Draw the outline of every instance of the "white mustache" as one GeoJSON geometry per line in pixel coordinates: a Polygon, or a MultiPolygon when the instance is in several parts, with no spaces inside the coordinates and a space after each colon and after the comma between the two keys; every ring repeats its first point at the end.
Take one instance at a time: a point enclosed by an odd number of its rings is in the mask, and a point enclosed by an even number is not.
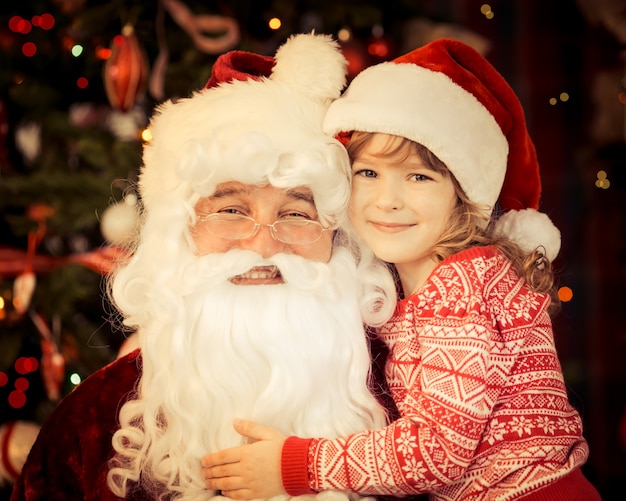
{"type": "Polygon", "coordinates": [[[330,280],[330,268],[327,263],[309,260],[298,255],[280,253],[265,259],[254,251],[234,249],[222,254],[211,254],[197,257],[191,265],[187,267],[184,273],[182,282],[185,286],[185,293],[191,292],[198,286],[222,284],[229,281],[234,277],[259,278],[270,278],[280,274],[285,282],[304,290],[311,290],[330,280]]]}

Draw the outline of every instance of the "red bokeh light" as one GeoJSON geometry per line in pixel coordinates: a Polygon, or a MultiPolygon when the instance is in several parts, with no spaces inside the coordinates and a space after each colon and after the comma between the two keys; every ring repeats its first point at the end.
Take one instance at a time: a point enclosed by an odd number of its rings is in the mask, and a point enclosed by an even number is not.
{"type": "Polygon", "coordinates": [[[39,366],[39,363],[36,357],[30,357],[27,359],[29,364],[30,372],[34,372],[38,370],[39,366]]]}
{"type": "Polygon", "coordinates": [[[24,19],[19,16],[14,16],[9,19],[8,25],[10,30],[16,33],[20,33],[21,31],[21,27],[24,22],[24,19]]]}
{"type": "Polygon", "coordinates": [[[25,393],[18,390],[10,392],[8,399],[9,405],[13,408],[17,409],[23,407],[26,403],[27,399],[25,393]]]}
{"type": "Polygon", "coordinates": [[[100,46],[96,50],[96,55],[99,59],[104,60],[105,60],[109,59],[113,51],[109,48],[100,46]]]}
{"type": "Polygon", "coordinates": [[[37,48],[35,44],[31,42],[25,42],[22,47],[22,51],[23,55],[27,57],[31,57],[35,55],[37,51],[37,48]]]}
{"type": "Polygon", "coordinates": [[[49,13],[45,13],[41,15],[40,21],[40,25],[41,29],[45,30],[49,30],[53,28],[55,24],[55,20],[53,16],[49,13]]]}
{"type": "Polygon", "coordinates": [[[22,378],[17,378],[14,384],[16,390],[23,392],[25,392],[29,387],[29,382],[26,378],[20,377],[22,378]]]}

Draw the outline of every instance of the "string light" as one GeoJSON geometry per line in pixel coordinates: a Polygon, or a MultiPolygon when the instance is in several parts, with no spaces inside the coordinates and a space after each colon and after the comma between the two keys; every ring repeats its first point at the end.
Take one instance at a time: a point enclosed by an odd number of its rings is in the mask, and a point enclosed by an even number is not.
{"type": "Polygon", "coordinates": [[[82,48],[84,47],[79,44],[75,44],[71,49],[71,53],[74,57],[78,57],[82,54],[84,49],[82,48]]]}
{"type": "Polygon", "coordinates": [[[282,25],[281,19],[274,17],[270,19],[268,23],[269,28],[273,30],[278,30],[282,25]]]}
{"type": "Polygon", "coordinates": [[[48,13],[45,13],[41,15],[40,24],[40,28],[44,30],[50,30],[54,27],[55,23],[55,19],[52,15],[48,13]]]}
{"type": "Polygon", "coordinates": [[[69,380],[74,386],[78,386],[82,381],[82,380],[81,376],[77,373],[72,373],[69,378],[69,380]]]}
{"type": "Polygon", "coordinates": [[[98,46],[96,49],[96,57],[102,60],[106,60],[110,58],[112,51],[110,48],[102,46],[98,46]]]}
{"type": "Polygon", "coordinates": [[[489,20],[493,19],[494,15],[495,15],[493,11],[491,10],[491,6],[488,4],[483,4],[480,9],[481,13],[489,20]]]}
{"type": "Polygon", "coordinates": [[[602,189],[608,189],[610,186],[610,181],[608,180],[606,171],[602,170],[600,170],[597,174],[597,179],[595,183],[595,187],[602,189]]]}
{"type": "Polygon", "coordinates": [[[125,42],[125,39],[123,35],[117,34],[113,39],[113,44],[119,47],[123,46],[125,42]]]}
{"type": "Polygon", "coordinates": [[[22,52],[24,56],[28,57],[32,57],[36,54],[37,50],[37,46],[32,42],[27,42],[23,44],[22,48],[22,52]]]}
{"type": "Polygon", "coordinates": [[[55,17],[48,13],[43,13],[45,14],[33,16],[31,21],[25,19],[20,16],[12,16],[9,20],[8,26],[11,31],[25,35],[31,32],[33,26],[47,31],[52,29],[55,24],[55,17]]]}
{"type": "Polygon", "coordinates": [[[337,36],[338,40],[342,42],[346,42],[350,40],[352,36],[351,31],[347,28],[343,28],[338,31],[337,36]]]}
{"type": "Polygon", "coordinates": [[[14,383],[15,389],[22,392],[26,392],[30,386],[29,382],[26,378],[22,377],[16,379],[14,383]]]}
{"type": "Polygon", "coordinates": [[[151,131],[147,128],[145,128],[141,133],[141,139],[145,142],[149,142],[152,140],[152,136],[151,131]]]}
{"type": "Polygon", "coordinates": [[[20,357],[14,362],[14,367],[17,373],[23,375],[33,372],[37,371],[39,364],[35,357],[20,357]]]}
{"type": "Polygon", "coordinates": [[[32,26],[31,22],[19,16],[14,16],[10,18],[8,25],[10,30],[16,33],[24,34],[28,34],[31,30],[32,26]]]}
{"type": "Polygon", "coordinates": [[[85,77],[79,77],[77,80],[76,84],[78,88],[83,89],[87,88],[89,83],[87,78],[85,77]]]}
{"type": "Polygon", "coordinates": [[[13,408],[18,409],[22,407],[26,404],[27,398],[24,392],[17,390],[13,390],[9,395],[8,399],[9,405],[13,408]]]}
{"type": "Polygon", "coordinates": [[[559,299],[563,302],[568,302],[572,300],[573,296],[573,292],[571,288],[566,286],[565,286],[558,288],[558,295],[559,299]]]}

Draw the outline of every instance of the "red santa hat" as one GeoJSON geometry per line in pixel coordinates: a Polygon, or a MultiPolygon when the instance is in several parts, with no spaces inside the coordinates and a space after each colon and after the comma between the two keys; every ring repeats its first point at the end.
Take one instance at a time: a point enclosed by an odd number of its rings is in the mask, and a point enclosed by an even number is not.
{"type": "Polygon", "coordinates": [[[447,165],[471,201],[488,208],[489,215],[497,203],[504,212],[497,222],[497,229],[528,251],[538,247],[544,247],[548,259],[552,260],[557,256],[560,246],[560,233],[547,216],[537,211],[541,192],[541,182],[535,148],[527,130],[523,108],[515,93],[500,73],[479,53],[464,43],[449,39],[439,39],[394,60],[367,68],[354,79],[342,97],[332,104],[325,117],[324,128],[330,134],[352,131],[376,132],[402,136],[425,146],[447,165]]]}

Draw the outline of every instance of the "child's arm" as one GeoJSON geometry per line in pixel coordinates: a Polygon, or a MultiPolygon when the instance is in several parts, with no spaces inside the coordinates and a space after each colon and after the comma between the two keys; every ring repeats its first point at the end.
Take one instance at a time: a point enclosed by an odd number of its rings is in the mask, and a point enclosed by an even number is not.
{"type": "Polygon", "coordinates": [[[223,495],[235,499],[242,499],[265,498],[285,493],[282,483],[281,472],[281,452],[286,436],[274,429],[256,424],[252,422],[237,419],[233,422],[235,430],[253,443],[220,451],[206,456],[202,459],[203,475],[206,479],[207,488],[213,490],[221,490],[223,495]]]}

